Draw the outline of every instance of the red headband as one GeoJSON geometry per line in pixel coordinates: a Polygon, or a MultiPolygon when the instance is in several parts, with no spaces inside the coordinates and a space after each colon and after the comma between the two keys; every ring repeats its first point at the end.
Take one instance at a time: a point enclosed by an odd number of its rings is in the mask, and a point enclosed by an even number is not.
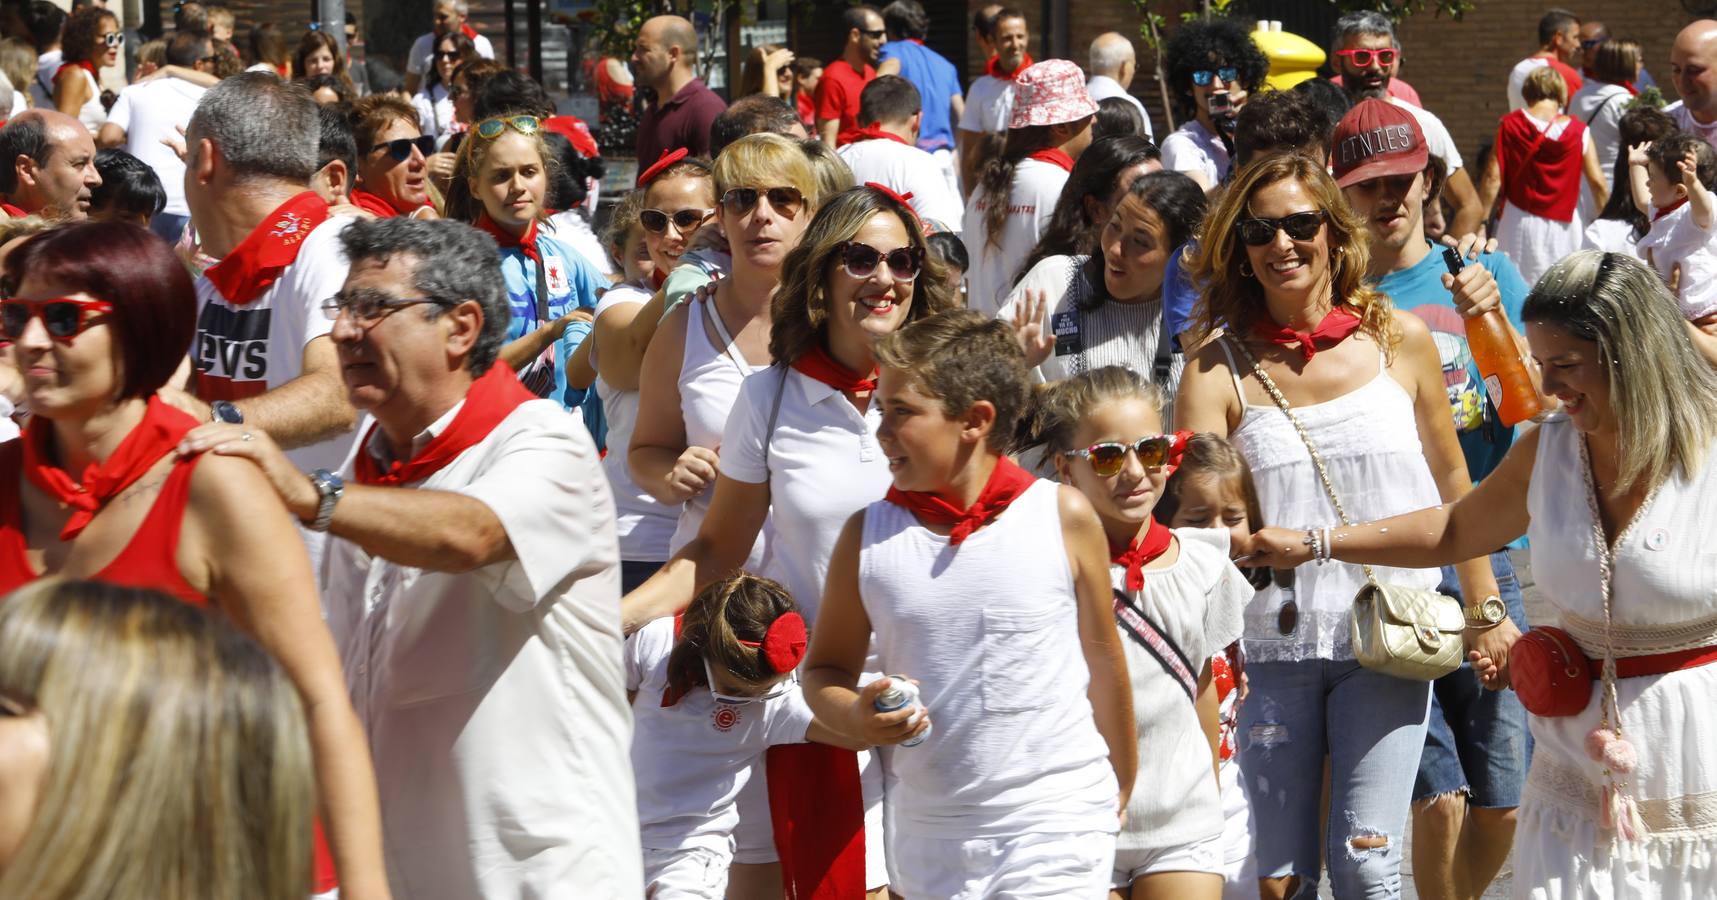
{"type": "Polygon", "coordinates": [[[761,642],[740,640],[741,644],[748,647],[761,648],[765,659],[775,674],[791,672],[804,658],[808,645],[807,632],[804,620],[798,612],[787,612],[777,618],[769,625],[761,642]]]}
{"type": "Polygon", "coordinates": [[[639,175],[636,186],[641,188],[645,186],[655,177],[674,164],[686,158],[689,152],[684,146],[670,151],[664,151],[657,161],[639,175]]]}
{"type": "Polygon", "coordinates": [[[905,207],[922,228],[922,223],[916,211],[909,202],[914,195],[910,192],[903,194],[898,193],[887,185],[877,182],[865,182],[865,186],[875,190],[895,200],[905,207]]]}
{"type": "Polygon", "coordinates": [[[1180,465],[1185,451],[1194,432],[1181,430],[1174,433],[1166,463],[1168,475],[1172,475],[1180,465]]]}

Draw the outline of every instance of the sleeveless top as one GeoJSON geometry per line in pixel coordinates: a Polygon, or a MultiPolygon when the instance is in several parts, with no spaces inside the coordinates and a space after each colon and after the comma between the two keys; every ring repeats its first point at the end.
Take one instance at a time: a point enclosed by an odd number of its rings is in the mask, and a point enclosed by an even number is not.
{"type": "Polygon", "coordinates": [[[932,734],[918,747],[882,747],[886,776],[885,800],[901,835],[969,839],[1037,832],[1117,832],[1117,782],[1087,694],[1090,678],[1080,640],[1078,602],[1063,540],[1056,483],[1038,480],[999,516],[957,546],[920,524],[911,512],[885,500],[870,504],[865,511],[858,574],[860,596],[871,623],[874,651],[883,670],[916,678],[934,725],[932,734]]]}
{"type": "Polygon", "coordinates": [[[78,118],[89,130],[93,134],[99,131],[108,118],[106,109],[101,102],[101,88],[94,76],[80,66],[76,69],[88,83],[90,96],[78,111],[78,118]]]}
{"type": "MultiPolygon", "coordinates": [[[[1353,522],[1370,522],[1442,503],[1420,443],[1411,397],[1387,372],[1387,359],[1380,348],[1378,374],[1363,385],[1329,401],[1292,407],[1324,460],[1336,490],[1353,522]]],[[[1281,608],[1291,597],[1277,584],[1259,592],[1247,607],[1244,638],[1247,661],[1352,660],[1350,613],[1354,597],[1366,580],[1360,565],[1335,562],[1298,567],[1292,597],[1299,613],[1292,633],[1283,636],[1278,626],[1281,608]]],[[[1284,413],[1274,404],[1248,404],[1241,373],[1251,374],[1223,338],[1219,344],[1228,362],[1244,414],[1229,438],[1251,468],[1260,501],[1263,524],[1296,529],[1341,525],[1303,441],[1284,413]]],[[[1373,566],[1379,581],[1430,590],[1440,583],[1440,570],[1373,566]]]]}
{"type": "MultiPolygon", "coordinates": [[[[172,466],[157,498],[131,540],[109,564],[86,578],[124,586],[157,590],[196,606],[207,606],[207,598],[189,584],[178,569],[176,558],[182,521],[188,504],[192,471],[201,455],[179,461],[172,466]]],[[[15,440],[0,447],[0,479],[14,488],[0,498],[0,594],[4,594],[44,576],[30,567],[22,525],[21,505],[17,486],[22,483],[22,440],[15,440]]]]}
{"type": "MultiPolygon", "coordinates": [[[[768,365],[753,365],[746,361],[711,300],[698,300],[689,305],[679,385],[682,415],[688,446],[699,446],[719,451],[726,425],[746,379],[766,369],[768,365]],[[706,321],[722,341],[719,347],[710,341],[706,321]]],[[[670,554],[676,552],[696,536],[709,506],[714,490],[713,484],[686,502],[669,547],[670,554]]],[[[766,556],[769,528],[766,523],[744,568],[748,571],[761,571],[766,556]]]]}

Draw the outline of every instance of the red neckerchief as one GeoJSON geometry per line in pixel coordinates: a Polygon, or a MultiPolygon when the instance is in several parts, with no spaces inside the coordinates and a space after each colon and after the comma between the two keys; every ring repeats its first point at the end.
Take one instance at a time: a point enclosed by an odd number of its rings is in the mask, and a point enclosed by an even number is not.
{"type": "Polygon", "coordinates": [[[1123,547],[1117,548],[1114,544],[1110,545],[1112,563],[1125,567],[1126,573],[1125,585],[1129,591],[1140,591],[1144,585],[1143,568],[1167,552],[1172,542],[1172,531],[1166,526],[1152,517],[1143,536],[1137,536],[1123,547]]]}
{"type": "Polygon", "coordinates": [[[925,42],[921,39],[909,38],[906,40],[911,43],[915,44],[919,46],[925,46],[925,42]]]}
{"type": "Polygon", "coordinates": [[[1045,148],[1030,153],[1026,158],[1055,165],[1067,172],[1071,172],[1075,161],[1068,154],[1059,148],[1045,148]]]}
{"type": "Polygon", "coordinates": [[[668,273],[663,271],[659,268],[652,271],[651,276],[652,287],[656,290],[662,289],[668,277],[668,273]]]}
{"type": "Polygon", "coordinates": [[[850,131],[851,143],[856,143],[867,140],[880,139],[892,140],[903,145],[912,146],[911,142],[891,132],[884,130],[879,123],[872,123],[868,126],[850,131]]]}
{"type": "Polygon", "coordinates": [[[877,382],[875,369],[867,376],[861,376],[840,363],[821,344],[813,344],[810,349],[800,355],[791,365],[793,369],[834,389],[848,394],[869,393],[876,389],[877,382]]]}
{"type": "Polygon", "coordinates": [[[1267,318],[1256,321],[1252,329],[1255,336],[1264,338],[1275,344],[1286,347],[1297,342],[1301,353],[1306,361],[1310,362],[1318,351],[1328,349],[1338,344],[1360,328],[1361,318],[1346,306],[1335,306],[1310,332],[1299,332],[1278,324],[1267,318]]]}
{"type": "Polygon", "coordinates": [[[1624,81],[1619,84],[1626,89],[1630,94],[1630,96],[1638,96],[1639,90],[1633,81],[1624,81]]]}
{"type": "Polygon", "coordinates": [[[0,211],[4,211],[9,216],[15,218],[20,218],[28,216],[28,212],[10,203],[0,202],[0,211]]]}
{"type": "Polygon", "coordinates": [[[475,226],[491,235],[502,249],[518,247],[524,255],[540,265],[542,261],[538,241],[537,219],[532,219],[528,224],[525,233],[521,236],[516,236],[500,227],[484,212],[479,217],[475,226]]]}
{"type": "Polygon", "coordinates": [[[225,301],[235,305],[245,305],[253,301],[279,278],[285,268],[295,262],[305,237],[328,218],[328,204],[314,192],[307,190],[291,198],[273,211],[218,263],[203,271],[225,301]]]}
{"type": "Polygon", "coordinates": [[[90,73],[92,77],[96,77],[99,84],[99,78],[97,71],[92,62],[85,60],[84,61],[68,62],[63,64],[56,70],[55,79],[68,69],[81,68],[90,73]]]}
{"type": "Polygon", "coordinates": [[[479,37],[478,32],[467,23],[462,23],[461,30],[464,35],[474,41],[479,37]]]}
{"type": "Polygon", "coordinates": [[[376,430],[373,426],[364,436],[353,464],[356,482],[367,485],[397,486],[419,482],[431,476],[471,447],[481,442],[521,404],[538,398],[522,386],[511,368],[498,362],[473,382],[461,408],[447,428],[434,438],[412,459],[403,463],[396,459],[384,473],[369,451],[369,443],[376,430]]]}
{"type": "Polygon", "coordinates": [[[1010,72],[1004,73],[999,69],[999,55],[993,55],[986,64],[986,74],[997,79],[1011,81],[1015,79],[1019,73],[1033,64],[1033,60],[1029,53],[1025,53],[1019,66],[1010,72]]]}
{"type": "Polygon", "coordinates": [[[1675,202],[1654,212],[1652,216],[1652,221],[1654,222],[1672,213],[1687,203],[1687,197],[1682,197],[1675,202]]]}
{"type": "Polygon", "coordinates": [[[909,511],[923,523],[953,526],[949,539],[950,543],[957,546],[979,528],[1001,513],[1036,481],[1035,477],[1006,457],[998,457],[991,475],[974,503],[966,509],[959,509],[935,493],[903,490],[891,486],[884,499],[909,511]]]}
{"type": "Polygon", "coordinates": [[[62,542],[75,539],[107,502],[134,483],[174,449],[187,433],[199,424],[196,419],[151,396],[141,421],[130,431],[106,460],[86,467],[78,480],[49,460],[53,438],[51,421],[35,416],[24,430],[23,467],[27,479],[45,494],[73,511],[59,535],[62,542]]]}
{"type": "Polygon", "coordinates": [[[379,196],[369,192],[354,188],[350,193],[349,201],[354,205],[381,218],[395,217],[399,214],[397,209],[390,203],[379,196]]]}

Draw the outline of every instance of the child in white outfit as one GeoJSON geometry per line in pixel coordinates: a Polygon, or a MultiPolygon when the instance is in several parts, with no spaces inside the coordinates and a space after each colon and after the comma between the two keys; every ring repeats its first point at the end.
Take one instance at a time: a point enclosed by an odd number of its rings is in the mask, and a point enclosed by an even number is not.
{"type": "Polygon", "coordinates": [[[1639,244],[1640,255],[1660,273],[1677,297],[1684,317],[1694,322],[1717,313],[1717,247],[1714,243],[1717,201],[1712,189],[1717,188],[1717,154],[1705,140],[1681,131],[1646,145],[1636,145],[1629,150],[1630,181],[1636,205],[1653,219],[1650,230],[1639,244]]]}

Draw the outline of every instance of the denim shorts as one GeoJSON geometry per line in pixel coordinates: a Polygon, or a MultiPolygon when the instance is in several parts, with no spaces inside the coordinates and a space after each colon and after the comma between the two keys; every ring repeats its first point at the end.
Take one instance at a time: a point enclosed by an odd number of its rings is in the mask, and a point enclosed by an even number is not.
{"type": "MultiPolygon", "coordinates": [[[[1518,806],[1532,747],[1526,712],[1513,690],[1487,691],[1480,684],[1469,663],[1463,662],[1460,669],[1433,682],[1430,720],[1413,794],[1414,802],[1454,792],[1466,793],[1470,806],[1482,808],[1510,808],[1518,806]]],[[[1528,627],[1520,587],[1506,550],[1490,554],[1493,573],[1511,620],[1524,633],[1528,627]]],[[[1464,601],[1454,567],[1443,567],[1440,591],[1464,601]]]]}

